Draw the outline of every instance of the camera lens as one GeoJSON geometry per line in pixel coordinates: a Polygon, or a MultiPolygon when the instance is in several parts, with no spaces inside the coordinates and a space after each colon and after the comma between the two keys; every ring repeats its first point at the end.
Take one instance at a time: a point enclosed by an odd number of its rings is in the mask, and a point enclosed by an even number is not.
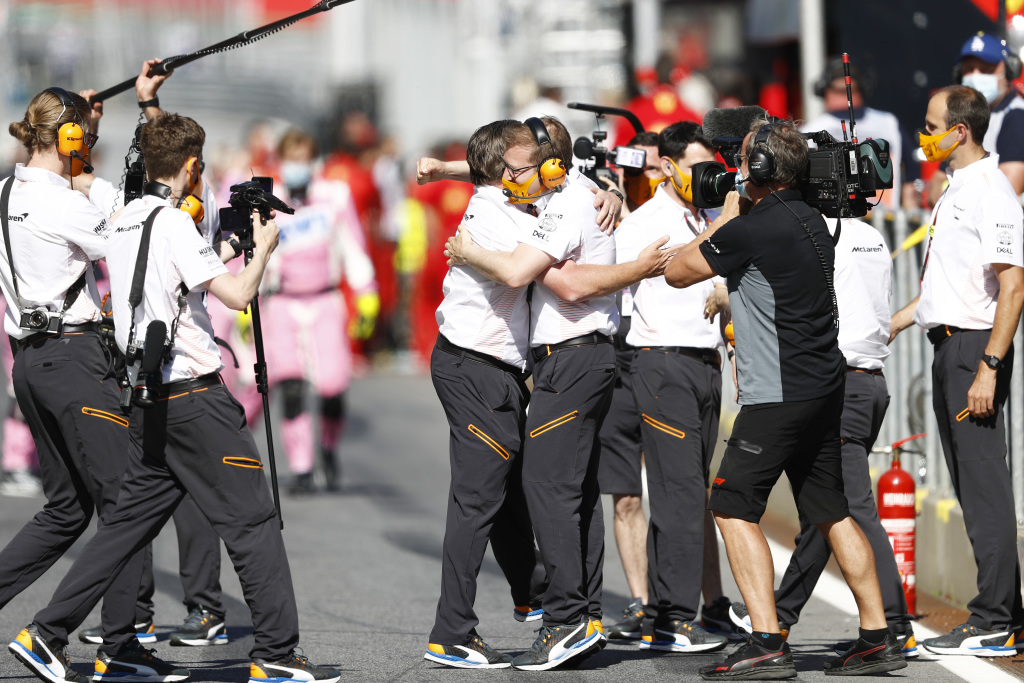
{"type": "Polygon", "coordinates": [[[31,327],[37,329],[44,329],[47,327],[48,317],[43,311],[35,310],[29,314],[28,322],[31,327]]]}

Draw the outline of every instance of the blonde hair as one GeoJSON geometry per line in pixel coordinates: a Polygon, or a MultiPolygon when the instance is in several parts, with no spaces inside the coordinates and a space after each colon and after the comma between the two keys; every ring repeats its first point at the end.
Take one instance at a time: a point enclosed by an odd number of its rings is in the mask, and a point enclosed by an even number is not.
{"type": "Polygon", "coordinates": [[[47,89],[36,95],[29,104],[23,120],[14,122],[9,125],[9,134],[19,140],[30,154],[51,147],[56,143],[57,133],[61,126],[67,123],[78,123],[87,129],[90,112],[90,106],[84,98],[74,93],[68,93],[73,106],[65,108],[59,96],[51,90],[47,89]]]}

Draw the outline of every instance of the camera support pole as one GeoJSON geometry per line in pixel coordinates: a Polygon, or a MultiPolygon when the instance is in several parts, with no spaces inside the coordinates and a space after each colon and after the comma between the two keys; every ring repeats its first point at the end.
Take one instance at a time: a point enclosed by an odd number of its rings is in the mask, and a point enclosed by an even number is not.
{"type": "MultiPolygon", "coordinates": [[[[279,490],[269,404],[267,366],[265,357],[260,313],[258,301],[258,292],[250,302],[256,358],[254,368],[257,388],[262,398],[264,423],[266,432],[272,491],[274,503],[277,510],[282,530],[284,527],[280,504],[279,490]]],[[[244,250],[245,263],[247,267],[253,258],[253,241],[250,240],[244,250]]]]}

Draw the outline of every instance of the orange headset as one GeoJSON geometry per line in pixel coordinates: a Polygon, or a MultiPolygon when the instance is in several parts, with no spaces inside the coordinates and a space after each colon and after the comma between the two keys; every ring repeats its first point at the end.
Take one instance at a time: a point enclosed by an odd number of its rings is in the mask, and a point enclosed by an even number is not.
{"type": "Polygon", "coordinates": [[[188,179],[189,185],[188,190],[188,194],[179,201],[178,208],[188,213],[197,224],[203,220],[205,213],[201,199],[194,194],[200,183],[201,177],[202,165],[196,157],[190,157],[187,164],[188,179]]]}
{"type": "Polygon", "coordinates": [[[551,193],[560,191],[566,179],[566,167],[564,161],[558,156],[544,124],[539,118],[531,117],[524,121],[538,145],[542,149],[546,144],[550,149],[550,154],[544,158],[537,167],[537,172],[524,181],[520,182],[506,178],[502,178],[503,192],[509,202],[515,204],[530,203],[534,200],[551,193]],[[534,178],[539,178],[541,186],[540,191],[534,194],[529,194],[529,189],[533,182],[534,178]]]}
{"type": "Polygon", "coordinates": [[[554,190],[564,184],[566,177],[566,166],[564,162],[557,154],[543,121],[536,117],[530,117],[524,122],[530,129],[539,147],[543,148],[546,144],[552,152],[540,162],[538,170],[542,186],[547,190],[554,190]]]}
{"type": "Polygon", "coordinates": [[[84,121],[80,117],[71,96],[65,89],[58,87],[50,87],[44,92],[49,92],[56,96],[64,109],[58,117],[58,123],[69,108],[74,113],[76,120],[70,121],[60,125],[57,131],[55,143],[57,151],[60,155],[72,158],[71,171],[72,178],[84,172],[91,173],[94,169],[88,162],[88,149],[95,140],[95,136],[89,136],[92,140],[87,140],[84,121]]]}

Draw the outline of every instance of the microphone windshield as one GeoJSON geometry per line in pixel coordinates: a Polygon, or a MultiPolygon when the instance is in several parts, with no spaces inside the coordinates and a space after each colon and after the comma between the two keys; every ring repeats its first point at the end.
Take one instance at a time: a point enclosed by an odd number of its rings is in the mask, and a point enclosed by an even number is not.
{"type": "Polygon", "coordinates": [[[152,374],[157,372],[160,368],[166,336],[167,327],[163,321],[156,320],[149,323],[147,328],[143,355],[140,372],[144,374],[152,374]]]}
{"type": "Polygon", "coordinates": [[[763,108],[756,106],[742,106],[730,108],[712,109],[705,114],[702,125],[704,137],[712,142],[715,138],[738,138],[742,140],[749,132],[755,120],[766,120],[767,113],[763,108]]]}

